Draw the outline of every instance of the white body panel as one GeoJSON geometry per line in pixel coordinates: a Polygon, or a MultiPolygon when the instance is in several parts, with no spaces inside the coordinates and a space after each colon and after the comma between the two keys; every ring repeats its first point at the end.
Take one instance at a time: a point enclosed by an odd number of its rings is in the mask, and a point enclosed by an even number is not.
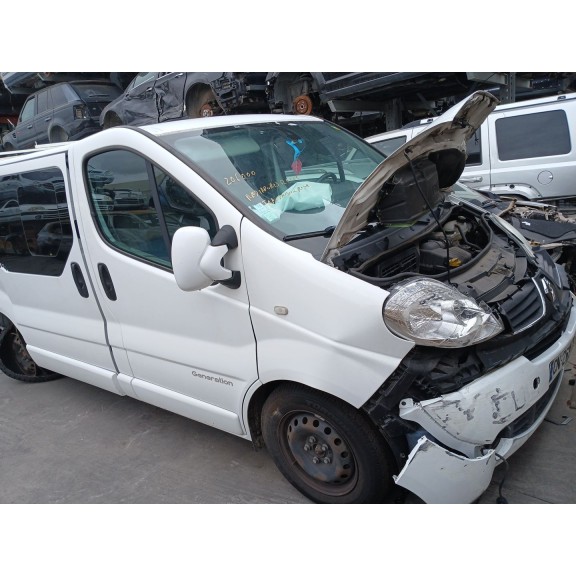
{"type": "Polygon", "coordinates": [[[271,237],[246,219],[242,227],[242,248],[251,306],[251,314],[258,345],[258,364],[260,380],[264,383],[279,380],[289,380],[302,383],[338,396],[357,407],[363,404],[394,370],[414,344],[390,334],[382,319],[382,308],[387,292],[347,275],[316,260],[309,254],[271,237]],[[287,315],[279,315],[273,310],[279,306],[288,309],[287,315]]]}
{"type": "MultiPolygon", "coordinates": [[[[43,276],[10,272],[0,266],[0,292],[3,301],[2,310],[17,326],[32,349],[31,355],[40,362],[39,351],[44,351],[55,355],[52,363],[54,371],[68,375],[68,359],[86,364],[87,368],[93,367],[112,372],[116,370],[107,342],[103,317],[91,286],[78,239],[74,233],[72,248],[61,276],[43,276]],[[80,267],[88,286],[89,298],[82,298],[74,282],[70,265],[75,261],[80,267]]],[[[10,166],[0,166],[0,175],[56,167],[62,172],[70,211],[72,212],[71,197],[65,156],[61,154],[52,154],[31,162],[23,158],[17,163],[10,166]]],[[[102,387],[108,388],[105,379],[102,387]]]]}

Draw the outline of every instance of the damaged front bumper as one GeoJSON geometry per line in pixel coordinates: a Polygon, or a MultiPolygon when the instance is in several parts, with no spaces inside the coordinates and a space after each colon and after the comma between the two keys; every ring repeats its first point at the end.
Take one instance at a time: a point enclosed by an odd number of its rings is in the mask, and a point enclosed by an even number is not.
{"type": "Polygon", "coordinates": [[[423,433],[410,453],[404,466],[395,480],[397,484],[411,491],[428,503],[472,503],[487,489],[496,466],[523,445],[543,421],[558,392],[576,331],[576,307],[573,301],[570,318],[565,332],[550,348],[533,360],[522,357],[452,393],[430,400],[416,402],[408,398],[400,402],[400,418],[418,423],[423,433]]]}

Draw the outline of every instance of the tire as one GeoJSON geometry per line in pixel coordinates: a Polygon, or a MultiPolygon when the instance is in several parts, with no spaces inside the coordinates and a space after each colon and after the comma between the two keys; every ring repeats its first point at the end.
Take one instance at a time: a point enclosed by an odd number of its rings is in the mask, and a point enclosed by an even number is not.
{"type": "Polygon", "coordinates": [[[394,487],[392,476],[396,471],[392,455],[383,438],[362,414],[347,404],[326,394],[295,385],[287,384],[273,391],[264,404],[262,411],[262,434],[268,450],[279,470],[292,485],[313,502],[330,504],[341,503],[354,504],[392,502],[394,487]]]}
{"type": "Polygon", "coordinates": [[[40,367],[36,364],[29,354],[26,348],[26,344],[22,336],[10,320],[0,313],[0,370],[10,377],[16,380],[29,383],[36,383],[49,381],[57,379],[61,377],[60,375],[40,367]]]}
{"type": "Polygon", "coordinates": [[[49,139],[51,143],[56,143],[67,142],[69,139],[69,135],[64,129],[60,127],[55,127],[50,133],[49,139]]]}
{"type": "Polygon", "coordinates": [[[189,94],[186,101],[187,115],[190,118],[200,118],[219,115],[223,112],[218,106],[213,104],[216,100],[215,94],[209,86],[201,85],[193,88],[189,94]]]}

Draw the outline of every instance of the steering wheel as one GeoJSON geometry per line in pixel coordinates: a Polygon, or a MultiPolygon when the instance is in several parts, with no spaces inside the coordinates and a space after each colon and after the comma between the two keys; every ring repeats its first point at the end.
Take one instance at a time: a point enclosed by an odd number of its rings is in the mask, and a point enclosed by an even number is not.
{"type": "Polygon", "coordinates": [[[317,179],[317,182],[320,183],[331,181],[335,183],[339,181],[337,175],[331,172],[325,172],[321,177],[317,179]]]}

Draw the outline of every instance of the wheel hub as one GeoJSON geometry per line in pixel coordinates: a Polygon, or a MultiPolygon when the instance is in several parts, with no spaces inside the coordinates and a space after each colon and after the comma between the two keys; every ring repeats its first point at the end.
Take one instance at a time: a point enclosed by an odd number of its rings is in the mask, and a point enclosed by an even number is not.
{"type": "Polygon", "coordinates": [[[209,103],[205,103],[207,104],[202,105],[200,109],[200,116],[203,117],[211,117],[214,115],[214,111],[212,107],[209,103]]]}
{"type": "Polygon", "coordinates": [[[309,115],[312,113],[313,107],[313,103],[310,97],[306,95],[300,95],[294,99],[293,104],[294,109],[296,114],[309,115]]]}
{"type": "Polygon", "coordinates": [[[287,440],[288,446],[297,464],[310,476],[316,480],[333,484],[343,484],[349,481],[354,476],[355,466],[351,453],[344,441],[328,422],[311,413],[299,413],[290,415],[287,430],[287,440]]]}

